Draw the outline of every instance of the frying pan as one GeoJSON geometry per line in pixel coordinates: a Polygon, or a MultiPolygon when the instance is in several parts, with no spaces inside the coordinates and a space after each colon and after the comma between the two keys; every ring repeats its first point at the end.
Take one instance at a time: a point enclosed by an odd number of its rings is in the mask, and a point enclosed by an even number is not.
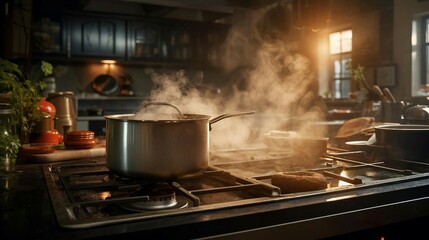
{"type": "Polygon", "coordinates": [[[105,95],[110,95],[116,92],[118,88],[118,83],[116,79],[112,76],[108,74],[102,74],[98,76],[97,76],[92,83],[92,87],[94,91],[100,94],[105,95]]]}
{"type": "Polygon", "coordinates": [[[106,74],[102,74],[96,77],[93,82],[92,85],[93,91],[103,95],[110,95],[117,91],[118,87],[118,83],[116,79],[111,75],[110,74],[110,69],[111,65],[107,64],[108,69],[106,74]]]}
{"type": "Polygon", "coordinates": [[[429,163],[429,140],[429,125],[405,124],[400,125],[395,125],[375,127],[376,140],[376,144],[382,146],[386,147],[390,156],[395,159],[406,160],[429,163]]]}

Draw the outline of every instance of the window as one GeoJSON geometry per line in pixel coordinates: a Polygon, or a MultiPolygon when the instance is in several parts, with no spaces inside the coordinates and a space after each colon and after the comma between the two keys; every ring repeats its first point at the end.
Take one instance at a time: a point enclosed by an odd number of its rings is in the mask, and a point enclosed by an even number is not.
{"type": "MultiPolygon", "coordinates": [[[[422,42],[424,51],[422,62],[422,68],[423,72],[421,80],[421,85],[424,86],[429,83],[429,35],[429,16],[425,16],[423,21],[424,35],[421,35],[425,38],[422,42]]],[[[412,41],[413,46],[417,43],[412,41]]]]}
{"type": "Polygon", "coordinates": [[[419,15],[414,17],[412,24],[411,46],[412,52],[411,51],[412,71],[412,95],[416,96],[420,95],[427,96],[429,95],[429,15],[425,15],[423,16],[419,15]]]}
{"type": "Polygon", "coordinates": [[[329,37],[330,50],[332,71],[332,88],[335,98],[339,99],[344,98],[348,98],[351,87],[351,76],[350,72],[348,68],[348,64],[351,60],[352,44],[352,30],[343,30],[345,31],[335,32],[330,34],[329,37]]]}

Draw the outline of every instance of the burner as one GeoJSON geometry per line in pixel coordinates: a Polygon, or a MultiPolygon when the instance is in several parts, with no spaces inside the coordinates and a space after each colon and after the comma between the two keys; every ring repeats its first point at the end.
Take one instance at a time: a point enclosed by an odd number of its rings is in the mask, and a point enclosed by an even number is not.
{"type": "Polygon", "coordinates": [[[131,181],[132,179],[120,176],[109,172],[103,179],[105,182],[118,182],[131,181]]]}
{"type": "Polygon", "coordinates": [[[147,185],[142,185],[140,189],[130,192],[130,196],[134,197],[141,196],[147,196],[148,199],[140,201],[134,202],[130,202],[119,205],[128,210],[135,211],[139,212],[149,210],[156,210],[173,209],[184,208],[188,206],[188,202],[185,200],[177,200],[175,191],[171,186],[166,183],[155,183],[147,185]]]}

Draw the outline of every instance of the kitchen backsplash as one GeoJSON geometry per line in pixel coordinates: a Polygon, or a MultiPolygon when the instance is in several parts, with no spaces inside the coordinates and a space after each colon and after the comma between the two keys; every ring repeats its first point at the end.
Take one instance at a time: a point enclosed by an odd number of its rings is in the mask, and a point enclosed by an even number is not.
{"type": "MultiPolygon", "coordinates": [[[[53,63],[56,89],[57,92],[64,91],[73,91],[78,99],[80,99],[78,107],[81,114],[88,109],[98,108],[115,110],[119,109],[127,112],[137,107],[139,102],[150,96],[152,90],[155,84],[152,79],[152,75],[171,75],[182,69],[176,68],[132,66],[111,65],[109,71],[103,63],[74,64],[53,63]],[[108,73],[118,81],[118,89],[109,95],[102,95],[95,92],[92,87],[92,83],[99,75],[108,73]],[[121,79],[124,75],[128,75],[131,79],[131,86],[134,96],[120,96],[120,83],[121,79]]],[[[221,89],[225,85],[230,81],[229,75],[213,69],[207,69],[203,70],[197,69],[183,69],[186,76],[193,85],[198,86],[209,86],[221,89]]]]}

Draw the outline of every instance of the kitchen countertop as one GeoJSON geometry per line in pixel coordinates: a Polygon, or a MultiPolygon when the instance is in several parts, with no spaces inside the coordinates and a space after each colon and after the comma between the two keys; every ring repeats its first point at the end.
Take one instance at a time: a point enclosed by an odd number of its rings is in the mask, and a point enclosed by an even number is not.
{"type": "Polygon", "coordinates": [[[184,239],[204,237],[220,234],[223,238],[235,239],[239,237],[227,234],[241,231],[239,239],[253,239],[258,237],[282,234],[289,236],[302,238],[325,237],[356,231],[377,226],[429,215],[429,196],[429,179],[417,179],[404,185],[386,186],[379,186],[368,188],[356,189],[348,195],[343,192],[333,192],[316,198],[311,196],[303,198],[269,202],[262,205],[256,205],[198,213],[193,213],[165,218],[154,219],[83,229],[65,229],[59,226],[55,217],[44,178],[41,164],[17,164],[12,170],[7,173],[2,172],[0,180],[1,185],[0,200],[1,212],[0,239],[80,239],[95,238],[112,239],[116,237],[120,239],[133,237],[154,236],[158,238],[168,239],[173,236],[177,239],[184,239]],[[373,203],[383,207],[373,209],[373,203]],[[355,223],[338,226],[344,222],[355,223]],[[312,231],[305,231],[308,227],[311,227],[312,231]],[[257,229],[255,231],[244,231],[248,229],[257,229]],[[274,228],[265,228],[268,226],[278,226],[274,228]],[[362,211],[356,209],[366,209],[362,211]]]}
{"type": "Polygon", "coordinates": [[[35,237],[35,239],[42,238],[48,234],[54,238],[57,227],[55,216],[50,201],[40,165],[21,165],[16,167],[9,172],[1,172],[1,177],[0,181],[1,185],[0,199],[1,213],[2,216],[0,226],[2,239],[14,239],[35,237]]]}

